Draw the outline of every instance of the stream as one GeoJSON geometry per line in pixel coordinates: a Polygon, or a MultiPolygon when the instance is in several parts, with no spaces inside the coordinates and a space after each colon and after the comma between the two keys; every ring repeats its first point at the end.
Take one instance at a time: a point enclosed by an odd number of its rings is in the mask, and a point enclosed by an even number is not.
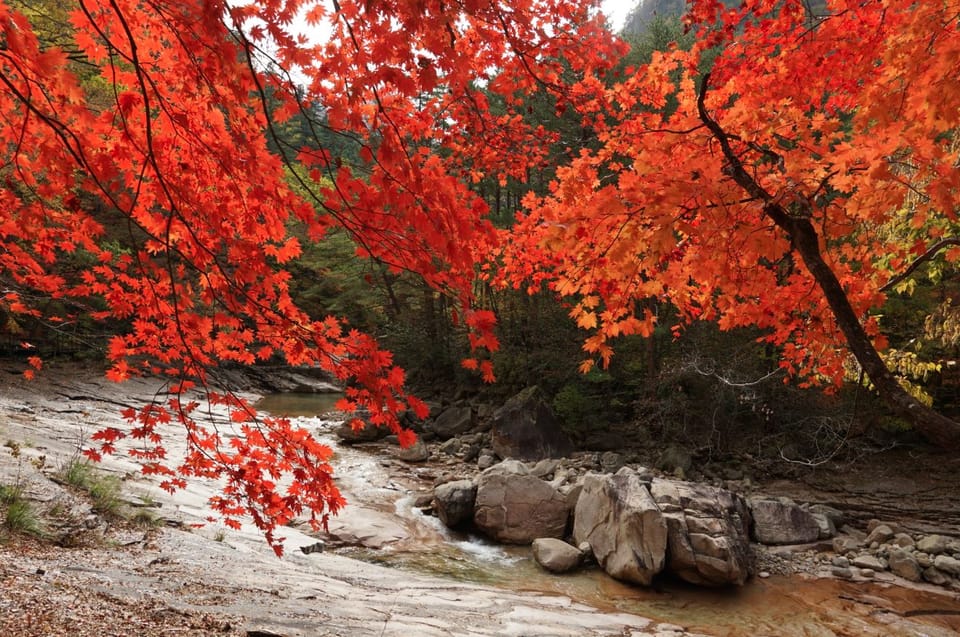
{"type": "Polygon", "coordinates": [[[369,531],[363,542],[376,548],[349,547],[334,549],[343,556],[405,570],[512,590],[559,594],[603,610],[625,612],[679,625],[697,632],[729,637],[784,636],[823,637],[887,636],[934,637],[960,635],[960,601],[957,596],[923,587],[904,587],[885,582],[857,582],[805,576],[754,578],[741,588],[717,590],[699,588],[673,581],[657,582],[653,588],[643,588],[622,584],[595,568],[565,575],[551,575],[537,566],[528,547],[494,545],[480,536],[456,533],[445,528],[436,518],[426,516],[413,506],[416,480],[390,472],[395,461],[384,456],[382,444],[374,449],[339,445],[332,431],[339,423],[331,413],[339,394],[278,394],[264,397],[257,407],[273,414],[302,419],[301,424],[319,431],[320,438],[334,449],[336,478],[350,505],[331,524],[331,533],[347,539],[369,531]]]}

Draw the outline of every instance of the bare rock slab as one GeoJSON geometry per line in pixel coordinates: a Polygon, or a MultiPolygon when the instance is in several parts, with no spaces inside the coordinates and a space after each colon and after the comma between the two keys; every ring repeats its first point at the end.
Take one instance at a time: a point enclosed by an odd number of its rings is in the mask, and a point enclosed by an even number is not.
{"type": "Polygon", "coordinates": [[[755,497],[748,500],[754,524],[753,529],[754,539],[761,544],[776,545],[804,544],[817,541],[821,533],[820,524],[813,514],[794,503],[779,499],[755,497]]]}

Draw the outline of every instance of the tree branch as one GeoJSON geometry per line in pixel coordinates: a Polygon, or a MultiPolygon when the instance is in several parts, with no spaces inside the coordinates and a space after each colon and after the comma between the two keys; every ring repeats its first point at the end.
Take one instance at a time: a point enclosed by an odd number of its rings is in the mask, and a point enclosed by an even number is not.
{"type": "Polygon", "coordinates": [[[931,246],[921,255],[916,259],[902,272],[893,277],[885,284],[878,289],[882,292],[887,292],[906,279],[922,265],[931,260],[944,248],[950,246],[960,246],[960,238],[954,238],[950,238],[942,239],[931,246]]]}

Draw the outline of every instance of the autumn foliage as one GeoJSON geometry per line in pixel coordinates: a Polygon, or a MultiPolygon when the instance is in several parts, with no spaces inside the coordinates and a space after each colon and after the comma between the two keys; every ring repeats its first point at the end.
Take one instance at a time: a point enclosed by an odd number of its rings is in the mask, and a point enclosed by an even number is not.
{"type": "Polygon", "coordinates": [[[881,390],[878,325],[870,313],[883,301],[886,280],[952,231],[956,212],[959,39],[956,2],[830,2],[825,16],[810,16],[801,0],[750,0],[731,10],[713,0],[695,2],[687,19],[699,37],[693,50],[659,52],[650,64],[614,78],[613,69],[626,48],[609,34],[589,2],[557,0],[338,1],[79,0],[69,5],[69,47],[42,39],[26,13],[0,0],[0,272],[6,316],[41,316],[53,326],[81,314],[119,327],[107,351],[114,381],[145,372],[169,376],[166,398],[124,413],[131,427],[98,432],[89,456],[110,453],[126,438],[147,473],[159,474],[171,490],[194,476],[223,479],[224,491],[212,504],[231,524],[249,513],[279,551],[275,528],[304,513],[317,525],[343,504],[331,479],[330,452],[307,431],[281,419],[259,417],[240,397],[210,389],[213,370],[224,361],[248,365],[273,358],[324,369],[348,385],[345,409],[361,408],[409,442],[396,416],[407,408],[424,417],[425,405],[404,392],[404,374],[374,340],[333,317],[309,317],[292,300],[284,266],[301,254],[300,239],[320,242],[332,227],[348,231],[366,255],[394,269],[418,273],[429,285],[457,300],[476,355],[463,362],[492,381],[495,316],[471,303],[477,275],[508,285],[550,288],[573,302],[572,318],[591,333],[584,346],[591,359],[609,360],[614,336],[649,332],[656,316],[637,309],[645,298],[672,303],[685,320],[714,319],[724,328],[758,325],[782,352],[784,368],[810,382],[838,382],[849,347],[881,390]],[[482,178],[527,180],[561,140],[524,116],[524,100],[534,91],[550,93],[560,108],[576,113],[597,143],[594,150],[571,148],[549,196],[527,199],[528,213],[510,233],[495,232],[472,186],[482,178]],[[291,149],[278,138],[277,126],[305,110],[303,95],[322,107],[324,130],[358,145],[360,162],[345,162],[320,144],[291,149]],[[200,417],[198,395],[227,409],[239,435],[228,435],[200,417]],[[189,445],[186,458],[168,458],[162,440],[167,423],[180,423],[189,445]],[[892,217],[906,212],[923,239],[907,243],[887,230],[892,217]],[[105,218],[124,230],[122,246],[105,239],[105,218]],[[303,35],[321,24],[328,35],[315,43],[303,35]],[[42,310],[53,299],[69,310],[52,316],[42,310]]]}
{"type": "MultiPolygon", "coordinates": [[[[959,426],[912,401],[889,373],[876,351],[884,346],[876,314],[888,290],[887,282],[937,245],[949,249],[956,231],[960,175],[956,132],[960,119],[958,2],[828,2],[822,15],[811,15],[808,2],[755,0],[729,7],[715,0],[693,3],[685,22],[698,35],[693,49],[656,52],[651,62],[610,86],[589,105],[590,122],[600,143],[595,151],[583,150],[561,171],[549,197],[527,199],[529,213],[514,234],[518,242],[506,250],[507,280],[515,285],[547,281],[551,288],[574,303],[571,316],[588,331],[584,369],[613,356],[611,338],[626,334],[650,334],[657,317],[639,300],[669,301],[684,321],[712,320],[725,329],[757,325],[781,353],[781,367],[810,384],[840,384],[851,353],[884,397],[930,438],[945,446],[960,443],[959,426]],[[892,231],[897,224],[910,226],[912,233],[892,231]]],[[[959,251],[952,247],[944,256],[956,260],[959,251]]]]}
{"type": "Polygon", "coordinates": [[[537,0],[508,3],[471,2],[269,2],[81,0],[69,6],[68,47],[45,41],[18,7],[0,2],[0,136],[2,140],[0,266],[4,284],[2,309],[9,317],[39,316],[52,299],[71,310],[42,318],[53,325],[85,315],[123,327],[109,342],[110,378],[117,381],[142,372],[169,375],[168,397],[124,413],[131,428],[100,431],[88,456],[113,452],[122,438],[135,443],[132,453],[171,490],[193,477],[222,478],[224,493],[211,504],[231,524],[249,513],[279,552],[275,528],[304,513],[319,525],[343,503],[331,480],[330,451],[305,430],[283,419],[261,418],[237,396],[210,390],[211,370],[226,360],[246,365],[280,356],[289,364],[318,366],[348,384],[344,409],[365,408],[374,424],[390,427],[409,443],[396,415],[407,409],[425,417],[425,405],[404,392],[404,375],[375,341],[334,317],[310,318],[291,299],[283,266],[301,252],[290,228],[316,242],[334,225],[349,231],[365,253],[399,270],[413,271],[463,304],[462,320],[475,331],[475,346],[496,349],[491,313],[469,308],[474,265],[495,239],[482,202],[469,188],[473,179],[492,170],[522,174],[527,164],[499,152],[509,143],[526,145],[534,162],[543,132],[510,113],[493,114],[478,82],[511,97],[540,84],[558,85],[565,68],[589,75],[604,52],[593,45],[597,37],[609,39],[583,3],[537,0]],[[294,78],[324,110],[324,127],[359,144],[362,165],[348,165],[318,145],[269,153],[267,144],[277,125],[303,108],[294,78]],[[202,418],[191,390],[227,408],[241,435],[227,435],[202,418]],[[162,441],[165,424],[181,423],[189,446],[186,458],[168,458],[162,441]],[[122,247],[106,241],[102,218],[115,219],[126,235],[122,247]],[[308,44],[302,33],[323,22],[333,32],[319,44],[308,44]]]}

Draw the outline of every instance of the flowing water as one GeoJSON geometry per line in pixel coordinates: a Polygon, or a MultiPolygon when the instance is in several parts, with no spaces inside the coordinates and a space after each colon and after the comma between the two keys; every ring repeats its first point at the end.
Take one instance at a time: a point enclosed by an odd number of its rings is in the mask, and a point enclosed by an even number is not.
{"type": "Polygon", "coordinates": [[[421,515],[401,478],[391,476],[382,455],[374,451],[338,446],[330,430],[339,423],[329,418],[339,394],[290,394],[267,396],[257,407],[273,414],[304,418],[302,424],[316,428],[324,440],[335,449],[336,478],[350,501],[392,517],[395,525],[403,529],[403,537],[380,548],[346,548],[339,551],[354,558],[402,569],[515,590],[556,593],[601,609],[627,612],[714,635],[734,637],[788,636],[807,637],[857,637],[862,636],[945,637],[960,634],[960,600],[957,596],[875,582],[862,582],[794,577],[755,578],[739,589],[710,590],[665,580],[648,589],[625,585],[594,569],[560,576],[544,572],[533,562],[529,547],[496,546],[479,536],[456,533],[445,528],[436,518],[421,515]]]}

